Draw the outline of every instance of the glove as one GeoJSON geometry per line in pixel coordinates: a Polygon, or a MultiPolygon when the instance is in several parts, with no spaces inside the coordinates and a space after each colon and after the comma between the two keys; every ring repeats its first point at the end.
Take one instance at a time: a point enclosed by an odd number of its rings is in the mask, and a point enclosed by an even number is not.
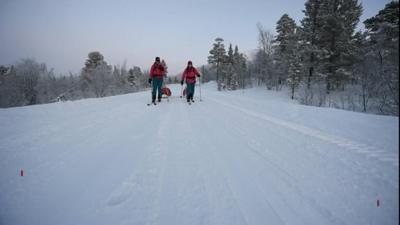
{"type": "Polygon", "coordinates": [[[149,78],[148,82],[149,82],[150,85],[152,81],[152,78],[149,78]]]}
{"type": "Polygon", "coordinates": [[[197,74],[197,77],[200,77],[200,74],[197,74]]]}
{"type": "Polygon", "coordinates": [[[180,83],[182,84],[180,85],[183,85],[184,81],[182,79],[180,83]]]}

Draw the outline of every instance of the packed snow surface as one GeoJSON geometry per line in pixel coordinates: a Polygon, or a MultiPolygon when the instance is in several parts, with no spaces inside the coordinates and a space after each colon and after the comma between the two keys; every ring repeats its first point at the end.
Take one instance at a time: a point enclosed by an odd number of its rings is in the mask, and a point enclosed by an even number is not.
{"type": "Polygon", "coordinates": [[[212,225],[259,224],[282,225],[335,225],[339,224],[356,225],[394,225],[399,223],[399,142],[398,117],[372,115],[332,109],[303,106],[288,100],[285,92],[266,91],[263,87],[245,90],[218,92],[212,83],[202,86],[202,102],[199,101],[199,86],[196,90],[195,104],[189,105],[179,97],[181,85],[170,85],[174,96],[156,106],[146,106],[150,99],[150,91],[113,97],[4,109],[0,109],[0,225],[45,225],[90,224],[119,225],[140,224],[193,225],[199,224],[212,225]]]}

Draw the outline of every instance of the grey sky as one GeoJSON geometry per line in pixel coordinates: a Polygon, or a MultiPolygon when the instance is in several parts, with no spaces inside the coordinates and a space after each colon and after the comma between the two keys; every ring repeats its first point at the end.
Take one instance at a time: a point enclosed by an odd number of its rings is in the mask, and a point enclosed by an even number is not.
{"type": "MultiPolygon", "coordinates": [[[[276,22],[282,14],[287,13],[298,22],[303,17],[304,1],[300,0],[201,0],[197,1],[147,0],[136,1],[118,0],[0,0],[0,64],[12,64],[21,58],[32,57],[40,62],[44,62],[59,73],[66,73],[70,71],[76,73],[82,68],[89,52],[97,50],[103,54],[107,62],[114,65],[121,64],[126,60],[128,66],[137,65],[144,69],[148,69],[156,56],[164,58],[169,66],[169,70],[171,74],[179,72],[185,67],[187,60],[191,59],[195,65],[205,64],[209,50],[215,37],[221,37],[225,39],[226,46],[230,43],[238,45],[241,52],[257,48],[257,32],[256,25],[259,21],[264,27],[274,31],[276,22]]],[[[361,21],[376,14],[390,0],[362,0],[364,11],[361,21]]]]}

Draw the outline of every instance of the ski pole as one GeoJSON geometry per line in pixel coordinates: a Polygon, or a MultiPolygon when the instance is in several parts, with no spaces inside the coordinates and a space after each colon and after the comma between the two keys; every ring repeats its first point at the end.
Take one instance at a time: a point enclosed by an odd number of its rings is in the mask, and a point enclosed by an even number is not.
{"type": "Polygon", "coordinates": [[[201,94],[201,82],[202,78],[200,76],[199,81],[199,91],[200,97],[200,101],[202,101],[201,94]]]}
{"type": "Polygon", "coordinates": [[[183,83],[181,86],[180,98],[184,97],[183,96],[183,83]]]}

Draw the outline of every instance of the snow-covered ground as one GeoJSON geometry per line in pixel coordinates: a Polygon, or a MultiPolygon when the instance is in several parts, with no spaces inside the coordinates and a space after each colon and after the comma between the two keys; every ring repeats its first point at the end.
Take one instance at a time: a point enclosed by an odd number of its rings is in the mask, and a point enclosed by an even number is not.
{"type": "Polygon", "coordinates": [[[0,224],[8,225],[101,224],[126,225],[131,224],[212,225],[256,224],[286,225],[360,224],[393,225],[399,223],[399,142],[398,117],[381,116],[350,112],[327,108],[310,107],[299,105],[281,96],[286,93],[269,92],[258,88],[243,91],[227,92],[217,92],[211,83],[202,87],[203,101],[188,105],[179,96],[180,86],[171,86],[174,97],[156,106],[145,106],[149,99],[149,92],[102,98],[16,108],[0,109],[0,224]],[[20,176],[20,169],[24,169],[24,176],[20,176]]]}

